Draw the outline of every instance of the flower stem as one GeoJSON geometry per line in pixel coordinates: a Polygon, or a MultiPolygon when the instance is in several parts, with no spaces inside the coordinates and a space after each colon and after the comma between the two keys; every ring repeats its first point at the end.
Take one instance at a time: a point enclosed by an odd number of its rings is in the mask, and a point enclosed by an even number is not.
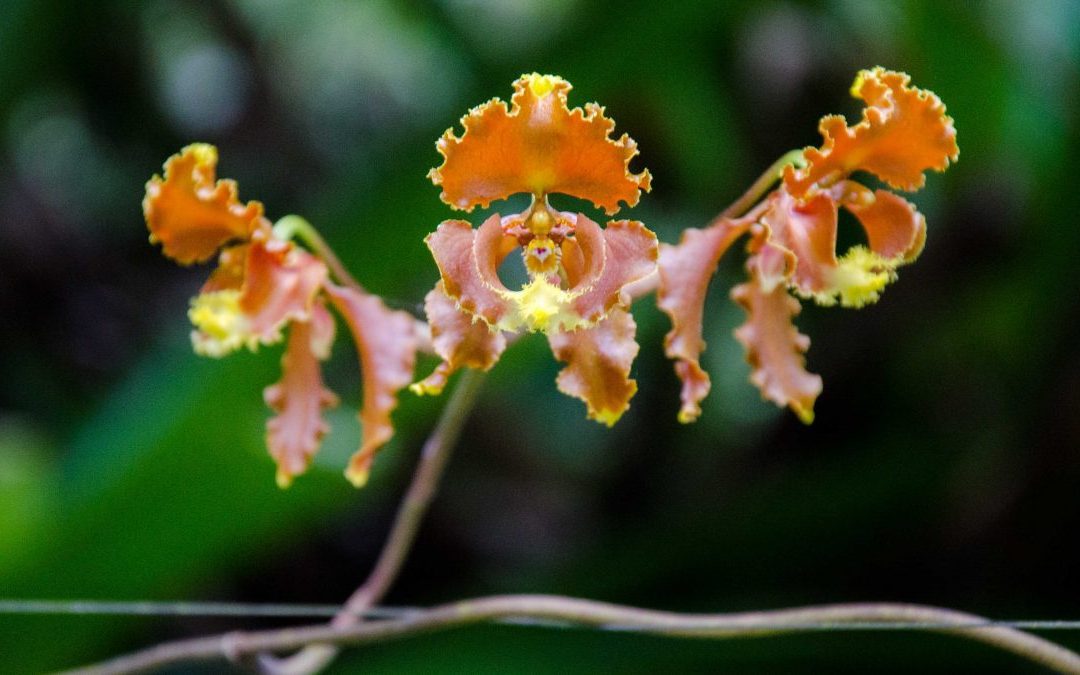
{"type": "MultiPolygon", "coordinates": [[[[342,629],[357,624],[360,616],[383,598],[396,579],[417,535],[421,523],[431,503],[451,453],[459,438],[465,422],[476,402],[484,377],[483,372],[467,369],[459,376],[459,380],[432,433],[424,444],[415,474],[396,515],[394,523],[373,570],[364,582],[348,599],[330,625],[342,629]]],[[[267,654],[260,655],[258,665],[262,672],[275,675],[297,675],[317,672],[329,664],[337,654],[337,648],[326,644],[312,644],[287,659],[279,659],[267,654]]]]}
{"type": "Polygon", "coordinates": [[[297,238],[326,263],[337,282],[350,287],[356,290],[363,291],[363,287],[349,272],[318,231],[309,221],[298,215],[287,215],[278,220],[273,227],[274,236],[286,241],[297,238]]]}
{"type": "MultiPolygon", "coordinates": [[[[721,212],[709,223],[710,227],[725,221],[735,220],[745,216],[747,227],[756,219],[762,205],[757,205],[758,200],[770,189],[775,181],[782,177],[785,167],[789,165],[806,166],[802,150],[793,150],[784,154],[759,176],[751,186],[734,202],[721,212]]],[[[630,298],[635,299],[656,291],[659,285],[660,278],[658,272],[655,271],[645,277],[627,285],[623,290],[630,298]]]]}
{"type": "Polygon", "coordinates": [[[1080,674],[1080,655],[1035,635],[1004,626],[996,626],[985,618],[949,609],[897,603],[855,603],[724,614],[683,614],[637,608],[562,596],[510,595],[466,600],[424,610],[399,619],[366,622],[340,626],[321,625],[246,633],[234,633],[164,644],[73,672],[85,674],[116,675],[139,672],[177,663],[225,659],[268,650],[293,649],[311,644],[357,645],[391,640],[450,628],[504,619],[533,619],[683,638],[731,639],[833,630],[919,629],[978,641],[1014,654],[1058,672],[1080,674]]]}
{"type": "Polygon", "coordinates": [[[805,166],[805,161],[802,150],[791,150],[783,155],[767,168],[741,196],[721,213],[717,218],[735,218],[745,213],[763,196],[776,180],[782,177],[785,167],[789,165],[805,166]]]}

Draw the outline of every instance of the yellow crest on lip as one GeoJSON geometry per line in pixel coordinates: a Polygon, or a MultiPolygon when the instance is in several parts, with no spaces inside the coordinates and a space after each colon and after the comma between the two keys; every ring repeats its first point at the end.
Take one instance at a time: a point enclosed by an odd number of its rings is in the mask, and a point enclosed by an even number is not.
{"type": "Polygon", "coordinates": [[[198,354],[217,358],[224,356],[244,346],[254,348],[258,343],[258,338],[251,335],[249,323],[240,307],[241,291],[235,288],[199,294],[193,299],[188,315],[196,330],[192,334],[193,347],[198,354]]]}

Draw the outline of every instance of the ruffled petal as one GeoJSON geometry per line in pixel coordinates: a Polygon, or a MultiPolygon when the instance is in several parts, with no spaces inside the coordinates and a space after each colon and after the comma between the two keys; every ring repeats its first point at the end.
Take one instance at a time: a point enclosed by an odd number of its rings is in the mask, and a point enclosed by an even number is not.
{"type": "Polygon", "coordinates": [[[707,395],[711,385],[708,374],[700,367],[699,358],[705,347],[702,331],[704,305],[709,283],[723,254],[737,238],[749,229],[747,223],[726,220],[706,229],[686,229],[678,245],[660,245],[658,268],[660,280],[657,296],[658,306],[671,318],[672,328],[665,338],[665,352],[669,358],[676,359],[675,370],[683,384],[681,395],[682,404],[678,419],[684,423],[692,422],[701,414],[700,401],[707,395]]]}
{"type": "Polygon", "coordinates": [[[906,262],[912,262],[917,258],[925,243],[926,231],[925,219],[910,202],[886,190],[871,191],[859,185],[855,191],[851,191],[842,204],[859,220],[867,235],[870,250],[882,257],[890,259],[899,258],[906,262]]]}
{"type": "Polygon", "coordinates": [[[763,292],[769,293],[777,287],[787,288],[797,266],[797,259],[794,253],[770,240],[767,230],[756,234],[748,248],[753,255],[747,262],[763,292]]]}
{"type": "Polygon", "coordinates": [[[288,243],[272,239],[268,241],[256,241],[245,248],[243,284],[239,289],[229,287],[203,292],[193,300],[189,316],[196,329],[192,334],[193,345],[197,353],[218,358],[244,346],[254,350],[259,344],[270,344],[281,340],[281,330],[288,321],[308,321],[317,293],[327,278],[327,267],[316,257],[288,243]]]}
{"type": "Polygon", "coordinates": [[[636,324],[629,313],[620,308],[613,308],[605,319],[593,327],[569,332],[550,333],[548,338],[555,357],[568,365],[557,375],[557,387],[564,393],[583,400],[586,404],[589,417],[611,427],[629,407],[629,401],[637,391],[636,382],[628,377],[639,348],[635,340],[636,324]]]}
{"type": "Polygon", "coordinates": [[[753,255],[747,265],[751,275],[751,280],[732,289],[731,297],[746,310],[748,315],[746,322],[735,331],[735,336],[746,349],[746,357],[752,368],[751,381],[760,389],[763,397],[781,406],[789,406],[804,423],[812,423],[814,402],[822,389],[821,377],[806,371],[804,355],[809,346],[809,337],[798,333],[791,319],[801,311],[798,301],[789,295],[783,285],[778,285],[768,292],[763,289],[757,276],[758,262],[753,255]]]}
{"type": "Polygon", "coordinates": [[[587,104],[584,109],[567,107],[567,94],[572,86],[560,77],[533,73],[517,79],[510,107],[496,98],[475,108],[461,120],[465,133],[459,138],[450,128],[436,144],[445,161],[429,174],[433,182],[442,187],[441,199],[452,207],[468,211],[478,205],[485,208],[493,201],[518,193],[543,194],[557,192],[588,200],[611,215],[617,211],[621,200],[631,207],[637,203],[641,190],[649,191],[651,178],[648,170],[632,175],[627,166],[637,152],[636,143],[625,134],[617,140],[609,138],[615,124],[598,104],[587,104]]]}
{"type": "Polygon", "coordinates": [[[600,320],[620,301],[623,287],[650,274],[655,270],[658,257],[657,237],[640,222],[623,220],[609,222],[603,230],[593,221],[579,213],[576,218],[575,237],[583,262],[581,277],[570,290],[574,296],[573,311],[587,323],[594,323],[600,320]]]}
{"type": "Polygon", "coordinates": [[[255,243],[249,247],[245,278],[240,299],[240,308],[248,318],[252,333],[265,343],[275,341],[283,323],[288,320],[308,320],[317,293],[327,278],[327,269],[325,264],[315,256],[290,244],[272,240],[265,244],[255,243]]]}
{"type": "Polygon", "coordinates": [[[798,262],[791,282],[802,297],[813,297],[826,304],[831,304],[830,292],[838,263],[836,255],[838,218],[836,205],[831,196],[822,192],[801,201],[795,198],[782,186],[770,195],[768,209],[760,220],[769,229],[771,241],[793,252],[798,262]]]}
{"type": "Polygon", "coordinates": [[[436,395],[441,393],[451,375],[460,368],[465,367],[486,371],[493,367],[506,347],[506,339],[500,331],[493,330],[485,323],[460,310],[451,298],[447,296],[440,281],[425,297],[425,310],[431,331],[432,343],[435,353],[444,360],[427,378],[410,386],[414,393],[422,395],[436,395]]]}
{"type": "Polygon", "coordinates": [[[310,320],[305,322],[298,321],[291,324],[287,347],[282,359],[282,379],[264,390],[264,401],[278,414],[267,421],[267,444],[271,455],[277,464],[277,484],[283,488],[288,487],[295,476],[305,472],[329,427],[321,415],[324,409],[337,405],[338,400],[334,393],[324,387],[319,361],[328,358],[335,330],[333,318],[320,301],[313,307],[310,320]]]}
{"type": "Polygon", "coordinates": [[[475,231],[467,221],[453,220],[444,221],[425,240],[439,268],[446,294],[455,300],[464,311],[479,317],[491,325],[496,325],[511,312],[511,305],[504,296],[508,291],[498,278],[497,271],[505,252],[502,242],[507,238],[503,233],[500,216],[494,213],[475,231]]]}
{"type": "Polygon", "coordinates": [[[256,229],[269,229],[270,225],[263,216],[263,205],[255,200],[243,205],[239,200],[236,182],[225,179],[216,182],[217,150],[213,145],[194,144],[186,147],[164,163],[164,178],[155,175],[147,184],[143,208],[152,243],[161,242],[165,255],[183,264],[205,261],[227,242],[248,239],[256,229]]]}
{"type": "Polygon", "coordinates": [[[908,86],[909,75],[879,68],[858,73],[851,91],[854,96],[866,102],[861,121],[851,128],[841,116],[826,116],[818,127],[825,141],[820,149],[807,148],[804,155],[808,165],[803,169],[787,168],[784,179],[789,190],[799,198],[806,196],[814,186],[827,187],[857,170],[870,171],[894,188],[909,191],[920,189],[925,183],[924,171],[944,171],[959,155],[954,124],[940,99],[931,92],[908,86]]]}
{"type": "Polygon", "coordinates": [[[390,415],[397,405],[397,392],[412,382],[417,342],[414,319],[408,313],[388,309],[379,297],[348,288],[341,288],[327,282],[325,289],[334,306],[344,318],[352,333],[360,361],[363,385],[363,401],[359,417],[362,428],[361,446],[351,459],[345,475],[355,486],[360,487],[366,483],[375,453],[391,438],[394,432],[390,415]]]}
{"type": "MultiPolygon", "coordinates": [[[[798,260],[790,284],[801,297],[811,298],[820,305],[829,306],[837,302],[846,307],[860,307],[876,301],[886,286],[896,279],[895,268],[905,262],[904,251],[916,252],[924,239],[925,227],[907,202],[887,192],[881,202],[875,202],[875,194],[848,181],[838,187],[846,206],[862,219],[873,242],[884,251],[901,250],[899,254],[889,257],[872,248],[855,246],[839,259],[835,254],[837,231],[837,207],[831,192],[819,192],[802,201],[796,199],[782,186],[771,195],[769,207],[761,221],[766,228],[770,242],[792,252],[798,260]]],[[[762,278],[763,287],[768,288],[767,280],[762,278]]]]}

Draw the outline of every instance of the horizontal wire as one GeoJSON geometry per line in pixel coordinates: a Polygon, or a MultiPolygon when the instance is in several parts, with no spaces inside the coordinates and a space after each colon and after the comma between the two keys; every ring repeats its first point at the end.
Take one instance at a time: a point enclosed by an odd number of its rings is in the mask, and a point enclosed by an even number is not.
{"type": "MultiPolygon", "coordinates": [[[[209,602],[115,601],[77,600],[68,601],[0,599],[0,615],[44,615],[196,617],[275,618],[332,618],[342,609],[339,605],[209,602]]],[[[935,622],[838,622],[799,623],[783,622],[754,624],[753,630],[792,629],[811,631],[911,631],[968,628],[1011,628],[1033,630],[1080,630],[1080,620],[985,620],[953,623],[935,622]]],[[[426,610],[418,607],[373,607],[359,614],[365,618],[390,620],[404,619],[422,614],[426,610]]],[[[498,619],[501,624],[563,628],[583,628],[580,624],[564,621],[523,617],[498,619]]],[[[604,625],[585,628],[616,632],[640,632],[653,630],[649,627],[637,626],[604,625]]],[[[733,628],[746,626],[733,623],[733,628]]]]}
{"type": "MultiPolygon", "coordinates": [[[[265,617],[302,618],[333,618],[341,609],[340,605],[209,602],[113,601],[79,600],[64,601],[48,600],[12,600],[0,599],[0,614],[43,614],[161,616],[230,617],[250,618],[265,617]]],[[[417,608],[375,607],[360,613],[364,618],[381,619],[399,619],[422,610],[417,608]]]]}

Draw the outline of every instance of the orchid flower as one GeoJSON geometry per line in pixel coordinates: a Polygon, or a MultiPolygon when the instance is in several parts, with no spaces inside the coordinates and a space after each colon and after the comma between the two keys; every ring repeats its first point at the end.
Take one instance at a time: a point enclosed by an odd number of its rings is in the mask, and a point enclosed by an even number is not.
{"type": "Polygon", "coordinates": [[[426,239],[442,277],[427,297],[426,308],[435,351],[444,360],[432,374],[412,387],[417,393],[439,393],[452,372],[462,367],[490,369],[506,347],[507,333],[545,332],[556,358],[568,364],[556,378],[559,389],[586,402],[589,417],[611,426],[628,407],[637,385],[628,375],[638,347],[624,287],[653,273],[658,253],[656,236],[638,221],[612,220],[603,228],[583,214],[558,211],[549,204],[548,194],[559,193],[588,200],[611,216],[620,209],[620,201],[632,208],[652,181],[647,170],[633,175],[627,166],[638,150],[630,137],[610,138],[614,125],[597,103],[570,109],[566,99],[572,85],[560,77],[532,73],[516,80],[510,106],[496,98],[474,109],[462,118],[463,136],[448,130],[436,145],[445,162],[429,174],[433,182],[442,187],[441,199],[453,208],[468,211],[522,192],[531,195],[531,203],[523,212],[506,216],[490,214],[476,230],[465,220],[446,220],[426,239]],[[530,280],[517,291],[507,288],[497,274],[501,262],[516,249],[521,253],[530,280]]]}
{"type": "Polygon", "coordinates": [[[336,327],[327,302],[341,314],[352,332],[363,368],[362,445],[349,462],[346,477],[357,486],[365,484],[374,455],[394,434],[390,416],[397,404],[396,393],[411,381],[417,345],[413,318],[404,312],[389,310],[379,298],[358,288],[333,284],[325,263],[284,236],[283,228],[271,226],[259,201],[240,202],[236,182],[216,179],[217,149],[209,144],[192,144],[166,160],[163,178],[155,175],[147,184],[143,207],[152,242],[161,244],[165,255],[184,265],[205,262],[218,254],[218,265],[191,304],[192,340],[196,353],[217,358],[243,347],[251,349],[281,341],[286,328],[289,334],[282,362],[283,378],[263,392],[266,402],[277,414],[267,422],[267,445],[277,465],[277,483],[284,488],[306,470],[328,428],[321,412],[337,403],[337,397],[323,386],[319,363],[329,357],[336,327]]]}
{"type": "Polygon", "coordinates": [[[702,322],[706,289],[721,256],[741,235],[749,233],[748,281],[734,288],[731,295],[747,312],[747,320],[736,332],[752,367],[751,379],[766,399],[790,408],[807,424],[813,420],[813,405],[822,388],[821,378],[806,371],[804,356],[810,341],[791,324],[801,305],[787,290],[823,305],[860,307],[877,301],[886,285],[896,279],[896,268],[914,261],[924,247],[926,220],[909,201],[886,189],[872,190],[850,178],[855,171],[869,172],[895,190],[913,191],[923,187],[925,170],[943,171],[959,157],[954,125],[937,95],[909,86],[908,75],[879,68],[859,72],[850,93],[866,103],[860,123],[850,127],[842,116],[825,116],[818,127],[825,141],[821,147],[804,149],[801,166],[786,165],[780,186],[741,217],[722,218],[707,229],[687,229],[678,245],[660,247],[658,304],[674,324],[665,341],[667,355],[676,360],[675,370],[683,383],[679,421],[690,422],[700,416],[700,402],[709,392],[710,380],[698,361],[704,346],[702,322]],[[865,231],[868,245],[854,247],[837,257],[837,220],[840,206],[855,215],[865,231]]]}

